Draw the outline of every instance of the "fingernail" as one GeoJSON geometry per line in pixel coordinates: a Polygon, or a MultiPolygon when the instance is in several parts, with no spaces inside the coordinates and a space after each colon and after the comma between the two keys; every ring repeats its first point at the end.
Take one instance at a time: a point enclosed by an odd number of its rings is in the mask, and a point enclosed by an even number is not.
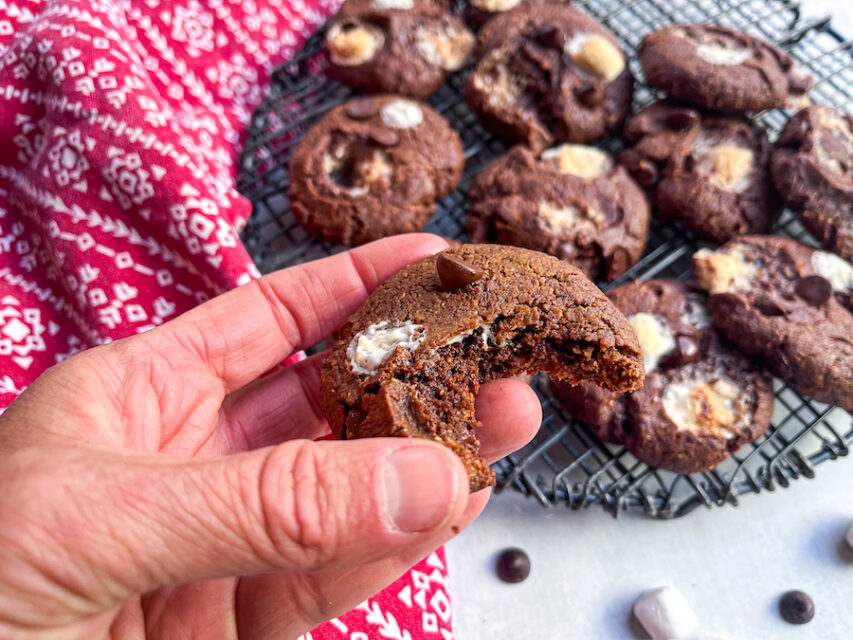
{"type": "Polygon", "coordinates": [[[395,527],[404,532],[428,531],[441,526],[449,519],[459,492],[459,478],[450,453],[430,447],[409,447],[395,451],[386,459],[383,470],[383,478],[386,512],[395,527]]]}

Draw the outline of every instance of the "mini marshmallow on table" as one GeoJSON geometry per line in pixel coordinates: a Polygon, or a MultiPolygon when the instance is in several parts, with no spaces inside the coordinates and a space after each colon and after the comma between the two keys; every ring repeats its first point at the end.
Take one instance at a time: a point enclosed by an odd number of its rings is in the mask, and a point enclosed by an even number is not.
{"type": "Polygon", "coordinates": [[[640,596],[633,608],[634,614],[654,640],[678,640],[686,637],[695,632],[699,624],[698,620],[687,601],[675,587],[669,586],[664,586],[647,591],[640,596]]]}

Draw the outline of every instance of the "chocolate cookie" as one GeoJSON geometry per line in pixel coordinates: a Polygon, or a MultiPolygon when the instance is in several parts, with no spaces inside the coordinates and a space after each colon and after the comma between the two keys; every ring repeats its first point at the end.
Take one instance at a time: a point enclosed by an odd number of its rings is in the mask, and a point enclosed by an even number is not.
{"type": "Polygon", "coordinates": [[[757,354],[771,371],[796,389],[819,400],[853,410],[853,265],[834,254],[816,250],[789,239],[772,236],[748,236],[733,240],[716,251],[701,250],[693,258],[693,272],[700,285],[709,292],[709,308],[715,325],[746,353],[757,354]]]}
{"type": "Polygon", "coordinates": [[[465,90],[466,100],[484,124],[500,135],[523,142],[537,150],[546,148],[556,141],[589,142],[596,140],[620,125],[630,109],[633,81],[623,52],[614,35],[582,11],[557,3],[533,3],[517,7],[492,19],[479,33],[476,47],[477,65],[468,79],[465,90]]]}
{"type": "Polygon", "coordinates": [[[473,242],[494,242],[524,247],[549,253],[578,266],[593,280],[614,280],[637,262],[644,250],[649,221],[649,207],[644,195],[622,167],[616,166],[609,155],[593,147],[570,144],[563,145],[538,153],[521,146],[516,146],[476,176],[469,192],[468,234],[473,242]]]}
{"type": "Polygon", "coordinates": [[[381,285],[339,331],[339,341],[323,364],[321,389],[326,416],[334,432],[349,438],[376,436],[404,436],[429,438],[449,446],[467,466],[472,492],[495,483],[492,471],[478,455],[479,443],[476,437],[475,395],[481,383],[526,372],[547,371],[552,377],[574,384],[587,379],[614,390],[631,390],[642,384],[643,372],[639,346],[628,322],[579,269],[548,255],[519,248],[493,245],[464,245],[410,264],[381,285]]]}
{"type": "Polygon", "coordinates": [[[391,96],[358,98],[332,109],[303,137],[290,162],[290,204],[296,220],[312,235],[331,242],[353,245],[400,233],[420,231],[434,212],[436,201],[451,192],[459,182],[464,161],[461,140],[443,118],[426,105],[391,96]]]}
{"type": "Polygon", "coordinates": [[[682,473],[691,473],[712,469],[746,443],[753,441],[766,431],[772,414],[773,394],[770,378],[711,327],[704,295],[676,280],[652,280],[628,284],[611,290],[607,295],[629,320],[640,343],[647,372],[643,387],[632,393],[615,393],[587,381],[573,388],[561,383],[551,384],[568,413],[587,423],[605,441],[624,445],[639,459],[654,467],[682,473]]]}
{"type": "Polygon", "coordinates": [[[449,74],[460,69],[468,59],[474,44],[474,35],[469,31],[460,17],[449,12],[445,3],[440,0],[346,0],[339,11],[330,21],[326,37],[332,75],[352,87],[369,93],[393,93],[421,99],[428,97],[445,81],[449,74]]]}
{"type": "Polygon", "coordinates": [[[827,248],[847,259],[853,258],[853,116],[842,113],[831,107],[815,105],[802,110],[791,118],[777,140],[771,163],[774,184],[789,205],[798,212],[804,225],[827,248]]]}
{"type": "Polygon", "coordinates": [[[668,26],[645,36],[638,53],[647,83],[675,98],[693,103],[708,109],[740,112],[750,110],[804,106],[809,103],[807,94],[812,84],[810,76],[794,62],[792,57],[766,42],[742,32],[706,24],[668,26]]]}
{"type": "Polygon", "coordinates": [[[766,231],[779,214],[782,205],[770,186],[768,167],[771,147],[765,131],[742,117],[713,115],[667,102],[656,102],[629,119],[624,131],[625,139],[634,146],[618,154],[618,159],[641,185],[645,187],[662,215],[677,220],[701,236],[719,242],[724,242],[737,235],[766,231]]]}

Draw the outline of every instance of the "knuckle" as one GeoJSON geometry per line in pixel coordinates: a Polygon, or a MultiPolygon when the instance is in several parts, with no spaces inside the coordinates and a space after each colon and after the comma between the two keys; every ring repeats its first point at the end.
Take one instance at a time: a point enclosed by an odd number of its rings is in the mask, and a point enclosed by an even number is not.
{"type": "Polygon", "coordinates": [[[303,569],[323,567],[333,560],[340,546],[342,504],[340,486],[334,479],[341,476],[328,466],[333,463],[322,447],[310,441],[295,441],[272,450],[263,468],[261,482],[262,506],[267,537],[276,555],[288,565],[303,569]]]}

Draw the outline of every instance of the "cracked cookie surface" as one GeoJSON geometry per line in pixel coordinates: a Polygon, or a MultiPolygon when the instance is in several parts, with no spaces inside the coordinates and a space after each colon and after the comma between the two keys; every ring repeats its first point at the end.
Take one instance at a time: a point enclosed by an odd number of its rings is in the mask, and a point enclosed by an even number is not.
{"type": "Polygon", "coordinates": [[[322,394],[326,415],[334,432],[349,438],[377,436],[404,436],[429,438],[449,446],[467,466],[472,492],[493,484],[495,476],[478,454],[479,444],[474,431],[480,426],[474,414],[474,399],[479,385],[490,380],[541,371],[571,384],[590,379],[610,389],[629,390],[642,384],[643,370],[639,346],[627,320],[578,269],[549,255],[518,248],[494,245],[464,245],[418,261],[386,280],[339,330],[337,343],[322,366],[322,394]]]}
{"type": "Polygon", "coordinates": [[[479,31],[475,52],[477,63],[466,84],[465,99],[484,124],[498,134],[524,143],[538,151],[558,142],[593,142],[620,125],[630,110],[633,82],[624,52],[613,34],[585,13],[563,4],[538,2],[519,6],[492,19],[479,31]]]}
{"type": "Polygon", "coordinates": [[[434,211],[437,201],[452,191],[459,182],[464,162],[461,140],[443,118],[426,105],[394,96],[356,98],[329,111],[303,138],[292,157],[289,166],[291,208],[297,221],[312,235],[331,242],[349,245],[360,244],[391,235],[421,230],[434,211]]]}
{"type": "Polygon", "coordinates": [[[765,130],[741,117],[712,114],[669,102],[656,102],[632,117],[625,126],[624,137],[632,146],[618,154],[618,160],[646,190],[662,215],[677,220],[702,237],[723,243],[737,235],[760,233],[767,230],[780,213],[781,203],[770,185],[769,164],[771,147],[765,130]]]}
{"type": "Polygon", "coordinates": [[[853,265],[833,253],[815,250],[793,240],[774,236],[745,236],[731,241],[716,251],[700,250],[693,258],[693,274],[700,286],[709,292],[709,308],[714,324],[746,353],[757,355],[770,371],[801,392],[818,400],[853,410],[853,265]]]}
{"type": "Polygon", "coordinates": [[[346,0],[338,12],[330,21],[325,41],[333,76],[352,87],[368,93],[393,93],[424,100],[437,89],[451,73],[461,69],[469,57],[474,44],[474,36],[458,15],[452,14],[442,0],[346,0]]]}
{"type": "Polygon", "coordinates": [[[786,125],[776,142],[771,161],[772,177],[777,190],[781,193],[788,205],[797,211],[804,225],[826,248],[847,259],[853,258],[853,117],[834,108],[820,105],[813,105],[795,114],[786,125]]]}
{"type": "Polygon", "coordinates": [[[647,83],[674,98],[692,103],[708,109],[737,112],[775,108],[800,107],[808,105],[808,92],[812,84],[810,76],[796,64],[792,57],[765,41],[742,32],[706,24],[683,24],[665,27],[644,37],[638,53],[647,83]]]}
{"type": "Polygon", "coordinates": [[[644,194],[623,168],[615,164],[611,156],[593,147],[565,143],[538,154],[523,146],[516,146],[474,177],[468,196],[469,206],[467,232],[472,241],[508,244],[545,252],[578,266],[593,280],[613,280],[621,275],[640,258],[645,247],[649,221],[649,208],[644,194]]]}
{"type": "Polygon", "coordinates": [[[766,431],[772,414],[773,394],[770,377],[711,327],[706,305],[706,296],[678,280],[650,280],[620,286],[608,292],[608,296],[626,316],[638,338],[644,358],[646,377],[642,388],[631,393],[615,393],[587,381],[573,388],[552,380],[551,387],[569,414],[585,422],[606,442],[625,445],[637,458],[655,467],[682,473],[693,473],[713,468],[745,444],[753,441],[766,431]]]}

